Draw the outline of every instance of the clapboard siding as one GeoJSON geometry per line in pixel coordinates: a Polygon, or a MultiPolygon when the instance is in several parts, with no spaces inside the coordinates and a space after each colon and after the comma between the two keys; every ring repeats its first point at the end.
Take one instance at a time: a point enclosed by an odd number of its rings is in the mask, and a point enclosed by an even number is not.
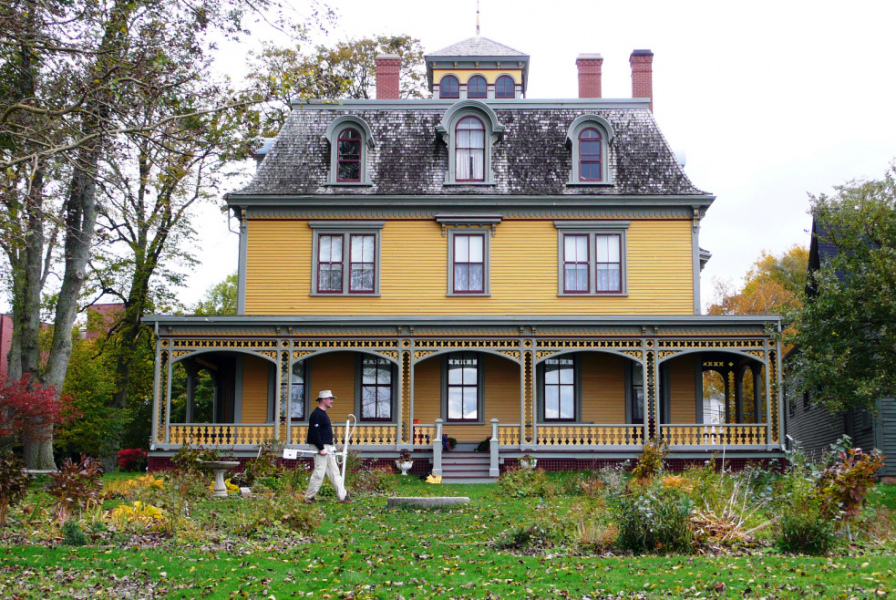
{"type": "Polygon", "coordinates": [[[608,424],[625,424],[625,368],[627,359],[613,355],[589,352],[591,353],[578,353],[581,372],[581,402],[582,408],[581,421],[585,423],[608,424]]]}
{"type": "Polygon", "coordinates": [[[319,315],[441,315],[462,314],[503,315],[693,314],[693,288],[691,222],[684,220],[633,220],[627,233],[628,297],[558,297],[558,232],[551,220],[506,220],[498,226],[496,236],[491,238],[490,297],[446,297],[448,241],[435,221],[387,220],[382,231],[381,297],[311,296],[312,276],[312,231],[305,220],[250,219],[248,224],[246,294],[246,314],[319,315]]]}
{"type": "Polygon", "coordinates": [[[669,373],[670,424],[689,424],[696,423],[695,358],[694,354],[672,359],[665,363],[669,373]]]}
{"type": "MultiPolygon", "coordinates": [[[[811,403],[808,407],[804,406],[802,395],[788,400],[795,403],[793,415],[788,414],[788,424],[787,433],[795,440],[799,442],[802,449],[814,461],[821,460],[831,444],[837,441],[846,431],[845,415],[841,414],[832,415],[822,406],[816,403],[811,403]]],[[[790,411],[789,407],[785,407],[785,411],[790,411]]]]}
{"type": "Polygon", "coordinates": [[[268,389],[269,379],[269,374],[272,363],[261,358],[246,355],[243,360],[242,423],[264,423],[268,421],[268,415],[269,393],[268,389]]]}
{"type": "Polygon", "coordinates": [[[880,441],[876,444],[879,450],[889,458],[885,460],[885,466],[880,470],[879,475],[890,477],[896,477],[896,399],[892,398],[883,398],[879,404],[879,415],[877,421],[878,432],[877,437],[880,441]]]}

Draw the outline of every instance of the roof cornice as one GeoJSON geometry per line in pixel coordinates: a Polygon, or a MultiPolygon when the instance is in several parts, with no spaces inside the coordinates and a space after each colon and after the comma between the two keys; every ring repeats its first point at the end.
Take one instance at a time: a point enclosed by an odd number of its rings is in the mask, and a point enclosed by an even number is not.
{"type": "MultiPolygon", "coordinates": [[[[586,108],[592,108],[596,110],[627,109],[640,109],[649,110],[650,98],[574,98],[572,99],[489,99],[480,101],[497,109],[562,109],[567,108],[579,110],[586,108]]],[[[345,99],[336,101],[308,100],[294,100],[292,104],[293,110],[343,110],[348,109],[359,110],[408,109],[433,110],[443,110],[460,101],[456,99],[420,99],[374,100],[345,99]]]]}

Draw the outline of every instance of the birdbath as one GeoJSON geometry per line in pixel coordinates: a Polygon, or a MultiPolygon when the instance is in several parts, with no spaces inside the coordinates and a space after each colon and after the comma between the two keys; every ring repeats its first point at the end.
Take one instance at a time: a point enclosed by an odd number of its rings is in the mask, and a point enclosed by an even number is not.
{"type": "Polygon", "coordinates": [[[239,461],[199,461],[203,466],[211,468],[215,474],[215,482],[213,494],[214,497],[223,498],[227,498],[227,489],[224,480],[224,475],[227,471],[240,465],[239,461]]]}

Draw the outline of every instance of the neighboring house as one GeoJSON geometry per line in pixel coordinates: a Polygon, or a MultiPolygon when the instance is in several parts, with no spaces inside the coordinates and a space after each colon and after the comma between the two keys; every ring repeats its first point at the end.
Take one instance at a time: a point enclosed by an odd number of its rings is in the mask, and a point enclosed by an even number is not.
{"type": "Polygon", "coordinates": [[[478,36],[425,57],[433,100],[398,100],[398,56],[380,56],[377,61],[377,100],[299,101],[247,187],[225,198],[241,225],[238,316],[146,316],[158,336],[151,467],[159,469],[182,444],[217,445],[250,457],[262,441],[275,437],[289,446],[303,446],[318,389],[331,389],[339,399],[330,414],[335,424],[357,415],[353,446],[369,458],[395,458],[399,448],[409,448],[438,475],[443,468],[441,436],[454,437],[463,450],[490,438],[491,454],[482,454],[489,476],[496,476],[503,461],[534,453],[545,468],[585,467],[638,456],[646,439],[663,438],[680,461],[705,459],[724,448],[733,460],[781,457],[780,346],[769,331],[780,327],[777,316],[701,316],[700,271],[709,254],[698,246],[701,221],[715,197],[691,184],[652,115],[652,52],[638,49],[631,56],[633,99],[601,99],[601,56],[579,55],[579,99],[527,100],[529,56],[478,36]],[[712,368],[726,376],[726,425],[704,424],[702,374],[712,368]],[[203,370],[214,379],[213,422],[193,422],[197,376],[203,370]],[[744,398],[743,377],[754,377],[756,395],[744,398]],[[186,393],[170,391],[186,377],[186,393]]]}
{"type": "Polygon", "coordinates": [[[124,315],[125,307],[124,303],[106,303],[104,304],[96,304],[90,305],[87,309],[87,321],[82,330],[82,338],[89,340],[94,340],[106,334],[116,325],[120,318],[124,315]]]}
{"type": "MultiPolygon", "coordinates": [[[[865,410],[852,409],[838,414],[832,414],[823,406],[814,402],[810,393],[790,394],[787,413],[787,432],[813,460],[820,460],[833,444],[845,434],[850,436],[853,445],[866,450],[876,448],[889,457],[882,468],[878,471],[878,475],[890,482],[896,482],[896,399],[884,398],[878,400],[875,415],[865,410]]],[[[811,296],[815,293],[812,283],[811,273],[818,271],[829,259],[837,254],[838,248],[827,240],[813,219],[809,256],[807,294],[811,296]]],[[[789,354],[788,358],[798,351],[798,347],[789,354]]]]}

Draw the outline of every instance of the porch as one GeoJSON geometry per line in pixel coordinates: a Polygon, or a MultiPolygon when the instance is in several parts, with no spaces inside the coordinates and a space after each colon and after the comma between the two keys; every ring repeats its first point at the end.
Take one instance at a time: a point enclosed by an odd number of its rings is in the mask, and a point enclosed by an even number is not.
{"type": "Polygon", "coordinates": [[[516,327],[463,324],[464,334],[445,335],[449,325],[404,327],[379,325],[362,337],[348,337],[348,327],[332,328],[332,337],[310,334],[296,323],[288,327],[271,325],[269,335],[259,335],[259,317],[219,317],[201,326],[205,337],[196,337],[197,322],[189,317],[157,317],[167,325],[158,334],[152,452],[167,456],[185,444],[208,446],[250,455],[266,440],[276,440],[290,447],[303,447],[317,389],[332,389],[339,400],[330,412],[338,440],[342,440],[345,419],[349,413],[359,416],[351,445],[365,457],[388,458],[404,447],[431,461],[434,473],[439,471],[443,436],[469,447],[486,442],[493,472],[503,460],[529,454],[537,456],[636,458],[645,440],[659,438],[674,452],[707,456],[722,451],[769,456],[781,453],[778,345],[765,331],[765,321],[753,318],[721,337],[708,325],[718,318],[692,317],[685,336],[679,324],[652,327],[591,325],[590,331],[570,336],[570,325],[516,327]],[[707,410],[707,396],[717,391],[711,410],[707,410]]]}

